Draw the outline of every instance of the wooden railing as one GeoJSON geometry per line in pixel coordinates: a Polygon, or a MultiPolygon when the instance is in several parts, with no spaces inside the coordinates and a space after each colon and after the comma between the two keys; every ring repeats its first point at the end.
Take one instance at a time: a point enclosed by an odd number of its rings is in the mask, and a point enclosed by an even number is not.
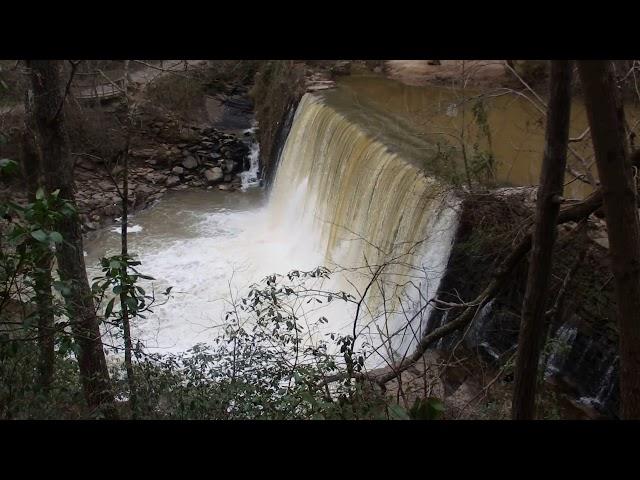
{"type": "Polygon", "coordinates": [[[124,76],[120,73],[118,78],[111,72],[106,72],[102,74],[98,72],[91,72],[89,73],[76,73],[72,90],[73,94],[76,99],[107,99],[117,97],[123,95],[124,89],[124,76]]]}

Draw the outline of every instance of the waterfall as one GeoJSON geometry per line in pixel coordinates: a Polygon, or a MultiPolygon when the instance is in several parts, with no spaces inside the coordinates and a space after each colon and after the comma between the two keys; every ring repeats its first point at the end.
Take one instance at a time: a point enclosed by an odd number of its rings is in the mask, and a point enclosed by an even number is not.
{"type": "MultiPolygon", "coordinates": [[[[260,182],[259,174],[260,166],[259,158],[260,154],[259,142],[254,137],[250,147],[249,160],[249,169],[242,172],[239,175],[241,182],[241,190],[244,191],[251,187],[258,186],[260,182]]],[[[254,125],[243,133],[254,135],[258,125],[254,125]]]]}
{"type": "MultiPolygon", "coordinates": [[[[154,208],[137,213],[133,218],[141,233],[130,237],[130,249],[142,263],[145,272],[156,280],[143,282],[146,291],[161,291],[173,285],[172,300],[155,308],[153,315],[134,323],[134,333],[146,347],[165,352],[183,352],[197,343],[215,343],[229,307],[229,297],[242,298],[253,284],[269,275],[324,266],[334,271],[330,279],[316,279],[313,288],[351,293],[357,298],[367,290],[357,318],[358,347],[367,348],[369,367],[406,355],[426,329],[431,307],[429,300],[434,297],[447,263],[457,223],[457,199],[445,185],[424,174],[424,160],[404,147],[408,144],[424,147],[411,138],[389,119],[377,115],[376,120],[393,123],[380,131],[394,131],[394,142],[371,129],[366,122],[368,114],[353,119],[318,95],[308,94],[300,101],[280,157],[268,199],[261,188],[248,188],[237,195],[214,191],[177,192],[162,199],[154,208]]],[[[328,332],[352,335],[356,306],[342,301],[309,305],[299,300],[296,313],[312,342],[328,332]],[[330,321],[316,328],[321,315],[330,321]]],[[[107,230],[87,245],[90,278],[99,274],[98,258],[106,253],[115,254],[120,248],[119,232],[107,230]]],[[[253,185],[259,150],[254,144],[250,159],[252,168],[243,177],[243,188],[253,185]]]]}
{"type": "MultiPolygon", "coordinates": [[[[457,199],[446,185],[426,175],[418,159],[406,155],[362,124],[354,122],[319,95],[307,93],[300,102],[280,158],[271,194],[269,208],[270,229],[289,239],[290,247],[314,251],[328,268],[338,272],[331,286],[351,292],[367,292],[366,307],[358,319],[358,332],[370,339],[392,336],[392,341],[385,346],[385,355],[405,355],[425,330],[430,308],[428,302],[435,294],[446,267],[457,223],[457,199]]],[[[346,328],[354,319],[348,316],[332,326],[346,328]]]]}

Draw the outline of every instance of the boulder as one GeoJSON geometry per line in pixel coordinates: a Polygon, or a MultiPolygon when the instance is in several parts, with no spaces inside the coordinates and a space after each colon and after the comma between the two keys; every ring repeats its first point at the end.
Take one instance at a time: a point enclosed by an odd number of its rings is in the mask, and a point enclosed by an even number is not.
{"type": "Polygon", "coordinates": [[[205,170],[204,175],[208,184],[211,185],[220,182],[224,178],[224,174],[221,168],[216,167],[209,169],[205,170]]]}
{"type": "Polygon", "coordinates": [[[174,187],[180,184],[180,178],[176,176],[172,175],[166,179],[166,186],[170,188],[173,187],[174,187]]]}
{"type": "Polygon", "coordinates": [[[187,156],[183,162],[182,160],[182,166],[186,169],[193,169],[197,167],[198,163],[196,159],[192,156],[187,156]]]}
{"type": "Polygon", "coordinates": [[[151,183],[154,184],[166,183],[167,176],[163,174],[159,173],[150,173],[145,176],[146,180],[151,183]]]}
{"type": "Polygon", "coordinates": [[[173,174],[180,176],[181,175],[184,173],[184,168],[180,167],[181,166],[176,166],[171,170],[173,174]]]}
{"type": "Polygon", "coordinates": [[[236,168],[236,163],[231,159],[225,159],[223,163],[222,164],[224,171],[224,172],[228,174],[233,173],[236,168]]]}

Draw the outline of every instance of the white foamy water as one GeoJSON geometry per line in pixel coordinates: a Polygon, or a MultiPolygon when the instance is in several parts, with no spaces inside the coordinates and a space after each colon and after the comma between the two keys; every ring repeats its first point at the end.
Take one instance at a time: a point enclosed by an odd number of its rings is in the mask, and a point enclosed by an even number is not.
{"type": "MultiPolygon", "coordinates": [[[[250,166],[249,170],[240,173],[239,176],[241,180],[241,190],[245,191],[249,188],[259,186],[260,182],[259,175],[260,164],[259,159],[260,151],[259,144],[255,139],[251,146],[249,156],[250,166]]],[[[257,127],[255,126],[245,132],[254,134],[257,127]]]]}
{"type": "MultiPolygon", "coordinates": [[[[144,234],[130,237],[129,251],[141,261],[140,271],[155,278],[153,282],[146,282],[145,289],[153,286],[157,294],[173,285],[172,297],[166,304],[156,307],[146,320],[138,319],[133,331],[148,349],[170,352],[183,351],[200,342],[212,342],[219,333],[214,328],[221,324],[230,306],[228,299],[246,293],[249,285],[272,273],[287,272],[289,268],[310,269],[322,263],[322,259],[308,250],[304,243],[286,241],[280,231],[267,229],[264,191],[257,189],[244,193],[232,193],[213,191],[175,192],[166,196],[151,209],[135,215],[136,224],[144,234]]],[[[86,261],[90,279],[100,274],[97,263],[101,255],[113,255],[119,253],[120,229],[97,232],[86,243],[87,256],[86,261]]]]}
{"type": "MultiPolygon", "coordinates": [[[[127,232],[130,233],[139,233],[143,231],[143,227],[139,225],[133,225],[127,227],[127,232]]],[[[121,228],[122,227],[119,226],[111,228],[111,232],[121,234],[121,228]]]]}

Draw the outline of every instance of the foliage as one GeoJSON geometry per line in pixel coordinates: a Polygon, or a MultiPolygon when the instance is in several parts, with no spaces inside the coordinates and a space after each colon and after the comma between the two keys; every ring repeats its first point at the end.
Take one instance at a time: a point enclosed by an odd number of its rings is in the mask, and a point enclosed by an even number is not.
{"type": "Polygon", "coordinates": [[[20,341],[10,336],[5,332],[0,332],[0,419],[72,419],[83,418],[86,414],[82,389],[79,379],[77,363],[71,354],[60,349],[56,351],[55,366],[56,373],[52,383],[46,391],[41,388],[38,380],[37,361],[38,355],[36,342],[20,341]]]}
{"type": "MultiPolygon", "coordinates": [[[[8,202],[0,205],[1,228],[2,234],[0,241],[0,418],[66,418],[77,415],[84,408],[77,373],[77,364],[70,354],[76,348],[70,336],[66,334],[67,323],[60,319],[56,325],[55,341],[58,345],[56,363],[57,374],[52,385],[45,391],[39,386],[37,362],[38,356],[36,342],[38,335],[36,326],[39,313],[35,307],[37,290],[36,278],[44,272],[40,260],[45,256],[51,256],[55,249],[65,241],[55,227],[61,221],[76,214],[70,202],[59,198],[59,192],[55,191],[48,195],[39,189],[33,202],[23,206],[8,202]]],[[[52,286],[64,297],[71,291],[67,282],[55,281],[52,286]]],[[[61,317],[65,312],[65,308],[58,300],[52,303],[53,314],[61,317]]],[[[1,164],[3,175],[14,169],[10,161],[1,164]]]]}
{"type": "MultiPolygon", "coordinates": [[[[328,320],[320,316],[315,323],[302,320],[298,313],[300,304],[327,304],[335,301],[354,302],[354,298],[343,292],[331,292],[308,288],[308,282],[328,277],[329,271],[320,267],[307,272],[293,271],[286,276],[270,275],[251,288],[246,297],[232,302],[219,336],[212,345],[199,344],[182,354],[143,354],[136,364],[137,394],[143,418],[188,419],[318,419],[409,418],[409,413],[404,413],[367,382],[357,381],[348,372],[363,372],[366,352],[354,349],[351,337],[327,332],[321,338],[318,331],[328,320]],[[326,384],[327,377],[340,379],[326,384]]],[[[438,405],[431,401],[417,406],[413,414],[417,418],[437,418],[438,405]]],[[[125,370],[121,367],[112,373],[122,399],[128,396],[125,370]]]]}
{"type": "MultiPolygon", "coordinates": [[[[112,317],[121,320],[121,313],[116,307],[114,311],[115,301],[118,297],[123,300],[127,306],[129,315],[145,319],[143,313],[149,311],[155,300],[155,296],[146,292],[139,284],[139,279],[154,280],[154,278],[139,272],[135,267],[140,266],[141,262],[128,255],[115,255],[110,257],[103,257],[100,261],[103,275],[93,279],[92,290],[100,303],[110,288],[114,296],[108,302],[105,308],[104,316],[106,321],[112,317]]],[[[173,287],[169,287],[164,293],[167,297],[170,293],[173,287]]]]}

